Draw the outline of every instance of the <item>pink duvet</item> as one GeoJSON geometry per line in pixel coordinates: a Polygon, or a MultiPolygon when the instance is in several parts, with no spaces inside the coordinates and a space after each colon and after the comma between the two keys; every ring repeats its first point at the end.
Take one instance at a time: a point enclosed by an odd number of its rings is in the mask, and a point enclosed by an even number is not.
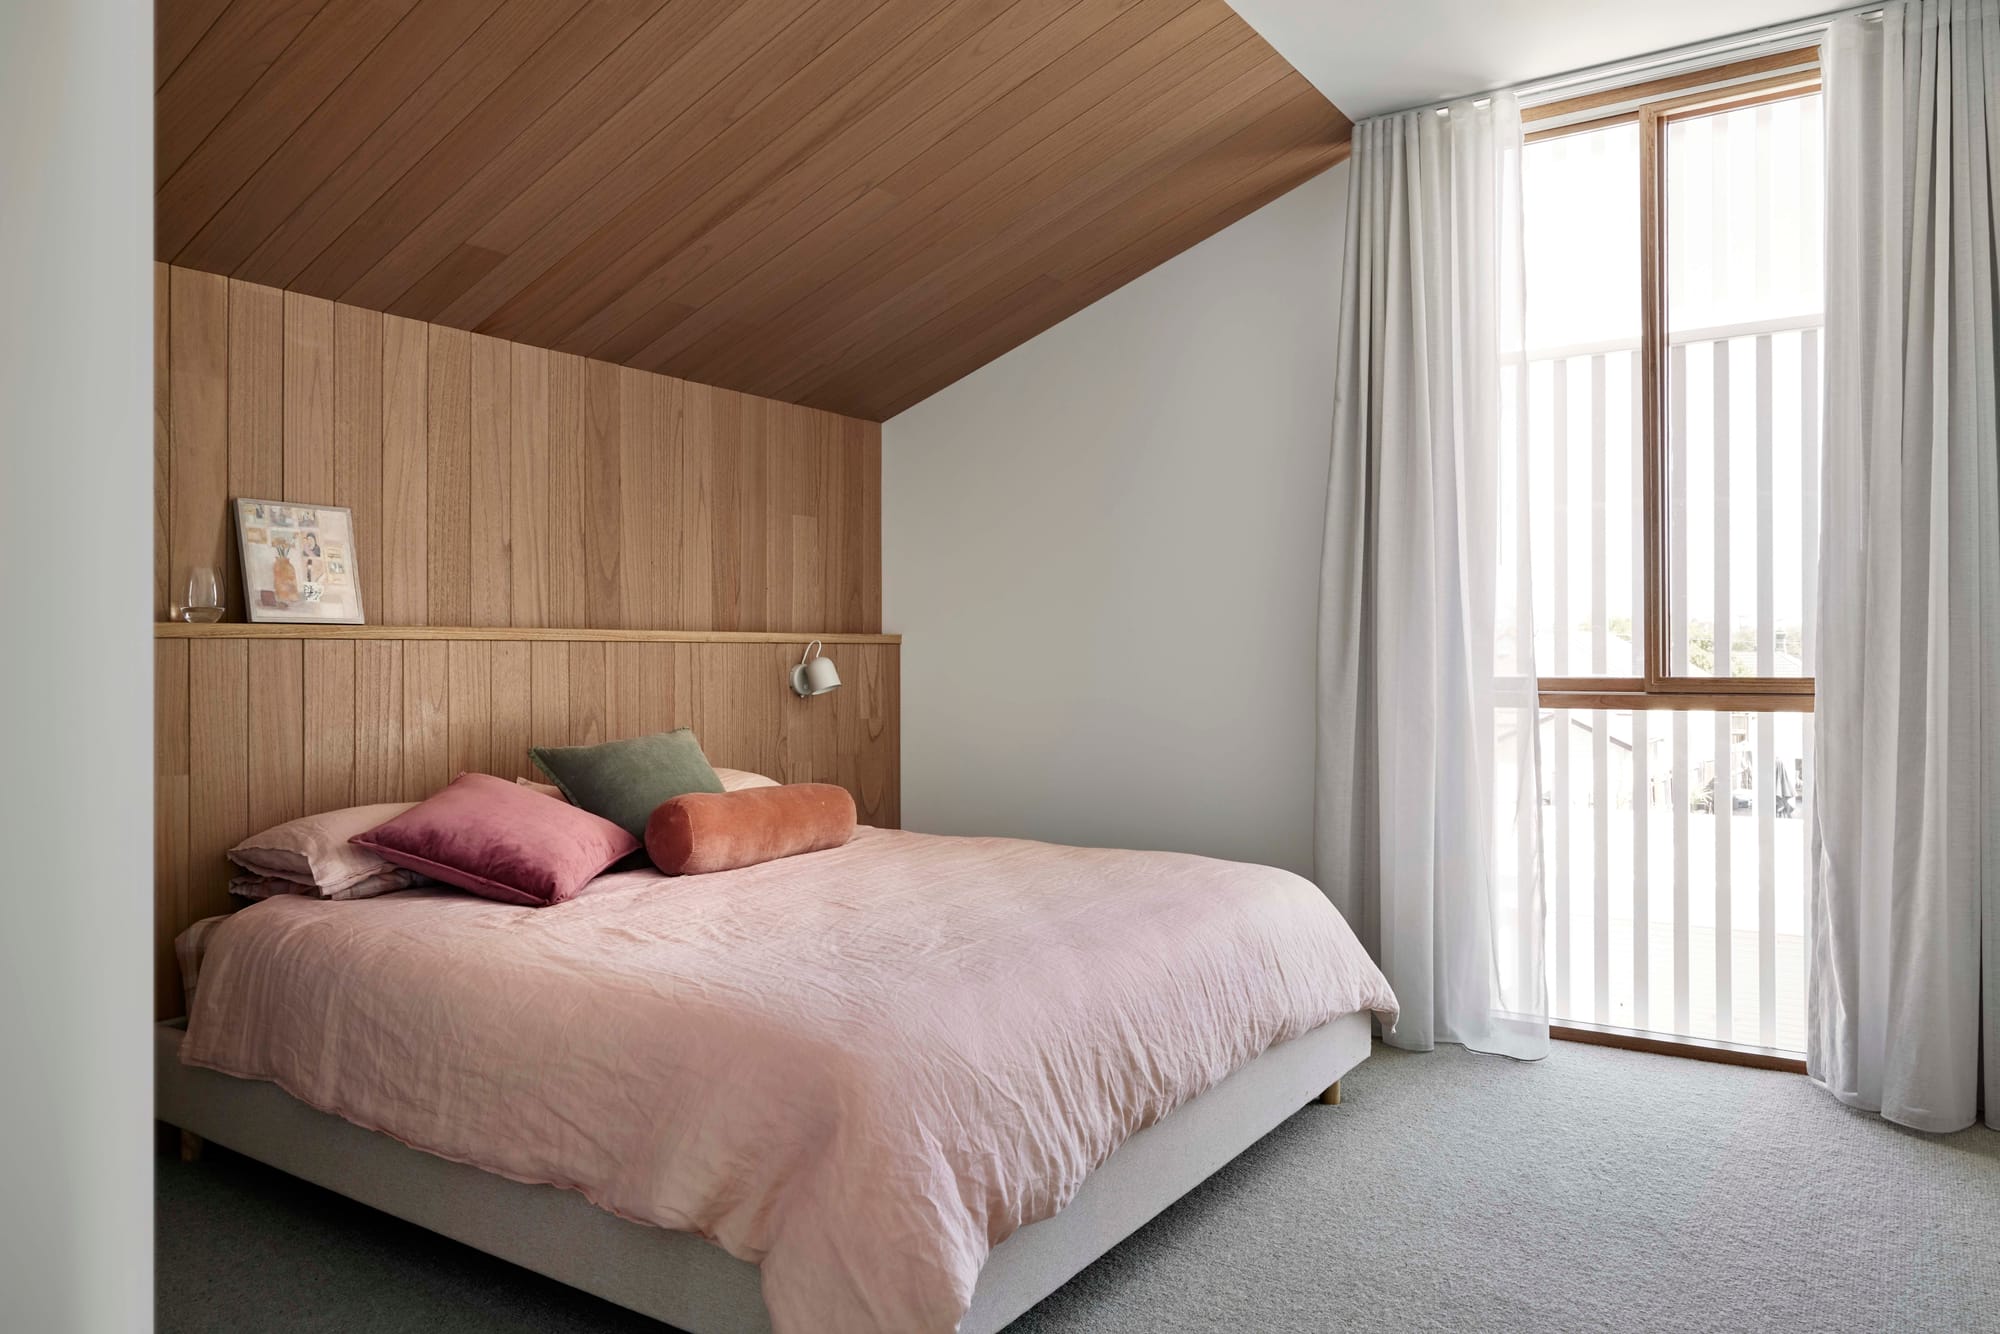
{"type": "Polygon", "coordinates": [[[1395,1009],[1389,986],[1315,887],[1288,872],[1182,855],[1075,849],[1011,840],[946,838],[863,829],[848,846],[737,871],[673,879],[641,871],[603,877],[566,905],[532,910],[431,889],[343,903],[276,897],[238,912],[209,939],[183,1053],[189,1063],[277,1083],[302,1100],[437,1154],[522,1180],[570,1186],[623,1217],[702,1234],[762,1268],[765,1297],[779,1332],[951,1331],[962,1317],[987,1252],[1019,1227],[1052,1215],[1119,1143],[1270,1047],[1348,1012],[1395,1009]]]}

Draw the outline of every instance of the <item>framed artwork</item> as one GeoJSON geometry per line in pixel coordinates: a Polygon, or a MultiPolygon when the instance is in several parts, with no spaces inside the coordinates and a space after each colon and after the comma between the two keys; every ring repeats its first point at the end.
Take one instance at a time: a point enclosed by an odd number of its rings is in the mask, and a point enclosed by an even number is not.
{"type": "Polygon", "coordinates": [[[365,624],[356,567],[351,510],[343,507],[241,498],[234,500],[247,618],[254,622],[365,624]]]}

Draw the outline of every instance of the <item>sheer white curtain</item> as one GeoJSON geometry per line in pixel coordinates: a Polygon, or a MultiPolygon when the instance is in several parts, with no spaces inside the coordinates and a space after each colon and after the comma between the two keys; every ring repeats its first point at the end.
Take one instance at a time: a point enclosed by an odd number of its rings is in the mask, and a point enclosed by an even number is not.
{"type": "Polygon", "coordinates": [[[2000,141],[2000,7],[1991,0],[1887,5],[1880,20],[1841,18],[1831,28],[1824,65],[1828,120],[1827,405],[1819,601],[1817,883],[1812,919],[1809,1072],[1840,1100],[1919,1129],[1945,1132],[1972,1124],[1983,1092],[1987,1123],[2000,1128],[2000,432],[1996,432],[1996,180],[1989,161],[2000,141]]]}
{"type": "Polygon", "coordinates": [[[1380,962],[1403,1007],[1389,1042],[1421,1051],[1441,1040],[1528,1059],[1546,1054],[1548,1040],[1533,654],[1526,561],[1526,502],[1507,402],[1522,340],[1521,125],[1513,96],[1367,121],[1355,128],[1322,585],[1316,851],[1319,882],[1380,962]]]}

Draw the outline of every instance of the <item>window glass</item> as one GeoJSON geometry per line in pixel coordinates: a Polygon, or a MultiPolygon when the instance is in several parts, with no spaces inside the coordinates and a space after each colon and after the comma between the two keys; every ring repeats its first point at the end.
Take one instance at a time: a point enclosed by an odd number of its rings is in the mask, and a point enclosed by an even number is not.
{"type": "Polygon", "coordinates": [[[1811,675],[1812,570],[1816,561],[1823,307],[1821,98],[1817,94],[1667,123],[1665,130],[1668,364],[1669,673],[1699,676],[1788,677],[1811,675]]]}
{"type": "Polygon", "coordinates": [[[1526,482],[1533,519],[1531,544],[1538,670],[1542,676],[1640,676],[1643,672],[1643,527],[1639,179],[1639,127],[1626,124],[1546,139],[1527,145],[1523,165],[1528,350],[1524,370],[1525,400],[1515,399],[1516,431],[1528,440],[1526,482]]]}

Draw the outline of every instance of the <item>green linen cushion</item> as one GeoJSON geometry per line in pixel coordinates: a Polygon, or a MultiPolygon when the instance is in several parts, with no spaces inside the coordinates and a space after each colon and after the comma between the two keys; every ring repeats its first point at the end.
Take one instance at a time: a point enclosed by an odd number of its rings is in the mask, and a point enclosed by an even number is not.
{"type": "Polygon", "coordinates": [[[642,840],[650,814],[662,803],[688,793],[723,793],[724,787],[689,728],[587,746],[531,748],[532,759],[573,805],[612,822],[642,840]]]}

